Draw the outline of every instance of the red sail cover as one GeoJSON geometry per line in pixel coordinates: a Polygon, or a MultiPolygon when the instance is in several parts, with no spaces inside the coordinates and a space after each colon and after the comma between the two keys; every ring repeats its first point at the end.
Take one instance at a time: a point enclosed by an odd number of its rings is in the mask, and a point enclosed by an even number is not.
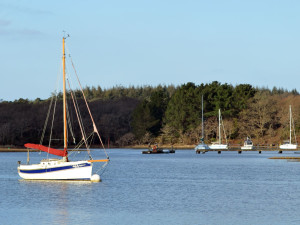
{"type": "Polygon", "coordinates": [[[67,156],[67,151],[55,149],[44,146],[39,144],[34,144],[28,143],[24,145],[27,148],[35,149],[47,152],[51,154],[63,157],[67,156]]]}

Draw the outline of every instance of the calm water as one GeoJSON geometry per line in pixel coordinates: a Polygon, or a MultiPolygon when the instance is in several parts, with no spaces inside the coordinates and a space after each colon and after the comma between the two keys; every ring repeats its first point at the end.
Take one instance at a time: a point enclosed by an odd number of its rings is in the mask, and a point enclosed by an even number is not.
{"type": "MultiPolygon", "coordinates": [[[[288,162],[284,160],[271,160],[267,158],[279,154],[267,152],[260,154],[256,152],[246,152],[239,155],[235,152],[223,152],[219,155],[215,152],[197,155],[191,150],[178,150],[175,154],[153,155],[143,155],[140,150],[116,150],[112,149],[108,151],[112,162],[102,176],[103,181],[99,183],[81,182],[37,182],[20,180],[17,174],[17,160],[26,161],[26,153],[0,153],[0,180],[1,193],[0,202],[0,212],[1,224],[166,224],[286,224],[300,224],[300,162],[288,162]]],[[[39,160],[43,157],[37,153],[32,153],[33,160],[39,160]]],[[[296,156],[292,151],[282,155],[296,156]]]]}

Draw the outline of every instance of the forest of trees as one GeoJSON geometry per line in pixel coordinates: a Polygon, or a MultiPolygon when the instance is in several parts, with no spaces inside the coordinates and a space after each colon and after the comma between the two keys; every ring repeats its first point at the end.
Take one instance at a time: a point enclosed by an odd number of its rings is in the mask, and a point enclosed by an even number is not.
{"type": "MultiPolygon", "coordinates": [[[[197,144],[201,137],[201,101],[202,95],[204,100],[204,109],[205,141],[209,143],[215,140],[217,135],[217,113],[221,108],[225,132],[230,143],[241,143],[247,136],[262,144],[268,144],[279,143],[288,138],[289,132],[289,119],[288,115],[289,105],[292,105],[296,133],[300,132],[300,96],[296,90],[289,91],[278,88],[273,89],[252,87],[248,84],[240,84],[236,86],[215,82],[197,85],[190,82],[177,87],[173,85],[165,86],[159,85],[155,87],[149,86],[127,88],[120,86],[104,90],[99,87],[86,87],[84,90],[97,126],[104,143],[119,147],[132,145],[153,143],[168,144],[197,144]]],[[[22,146],[27,142],[39,143],[42,133],[51,98],[44,100],[38,98],[34,100],[21,99],[11,102],[0,100],[0,146],[22,146]]],[[[79,125],[75,122],[76,115],[69,105],[69,123],[73,129],[75,137],[80,141],[80,132],[79,125]]],[[[63,131],[61,124],[53,124],[53,137],[59,146],[63,145],[61,139],[63,131]]],[[[58,97],[56,116],[58,120],[62,121],[61,93],[58,97]]],[[[86,125],[93,130],[87,111],[83,110],[81,114],[86,125]]],[[[84,108],[83,100],[79,99],[79,108],[84,108]]],[[[69,144],[74,143],[70,136],[69,144]]],[[[93,144],[100,144],[96,139],[93,144]]],[[[45,133],[45,141],[49,134],[45,133]]]]}

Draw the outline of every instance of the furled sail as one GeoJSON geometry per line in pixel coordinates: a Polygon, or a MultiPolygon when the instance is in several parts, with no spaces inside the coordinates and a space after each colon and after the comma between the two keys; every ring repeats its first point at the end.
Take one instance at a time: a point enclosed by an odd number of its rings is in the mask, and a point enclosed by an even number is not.
{"type": "Polygon", "coordinates": [[[28,148],[39,150],[46,152],[49,152],[47,153],[51,154],[63,157],[67,156],[67,151],[55,149],[48,147],[38,144],[27,143],[24,145],[27,149],[28,148]]]}

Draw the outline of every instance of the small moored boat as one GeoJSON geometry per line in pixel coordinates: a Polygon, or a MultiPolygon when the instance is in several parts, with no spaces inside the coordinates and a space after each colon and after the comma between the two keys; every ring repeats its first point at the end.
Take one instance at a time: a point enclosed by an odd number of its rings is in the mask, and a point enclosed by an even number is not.
{"type": "MultiPolygon", "coordinates": [[[[213,142],[210,146],[209,144],[209,149],[220,150],[224,149],[228,149],[227,139],[226,138],[226,134],[225,136],[226,144],[222,144],[222,139],[221,128],[222,122],[221,111],[219,108],[219,117],[218,122],[219,124],[218,129],[219,127],[218,132],[218,140],[217,142],[213,142]]],[[[223,128],[224,130],[224,127],[223,128]]]]}
{"type": "Polygon", "coordinates": [[[204,138],[204,122],[203,107],[203,94],[202,97],[202,132],[201,143],[198,144],[195,148],[196,153],[198,153],[202,150],[208,150],[209,148],[209,147],[206,143],[205,145],[204,138]]]}
{"type": "Polygon", "coordinates": [[[248,137],[247,138],[244,142],[244,145],[240,148],[243,150],[249,150],[254,149],[253,143],[251,139],[248,137]]]}
{"type": "Polygon", "coordinates": [[[160,149],[156,143],[153,147],[148,149],[149,150],[142,151],[142,154],[164,154],[175,153],[175,150],[173,148],[170,150],[161,148],[160,149]]]}
{"type": "Polygon", "coordinates": [[[289,140],[285,140],[284,143],[279,146],[280,149],[294,150],[297,149],[297,145],[295,131],[296,130],[291,128],[293,127],[294,128],[294,125],[292,116],[292,112],[291,105],[289,107],[289,113],[290,121],[289,126],[290,130],[289,135],[290,133],[289,138],[289,140]],[[294,130],[295,144],[292,144],[292,130],[294,130]]]}

